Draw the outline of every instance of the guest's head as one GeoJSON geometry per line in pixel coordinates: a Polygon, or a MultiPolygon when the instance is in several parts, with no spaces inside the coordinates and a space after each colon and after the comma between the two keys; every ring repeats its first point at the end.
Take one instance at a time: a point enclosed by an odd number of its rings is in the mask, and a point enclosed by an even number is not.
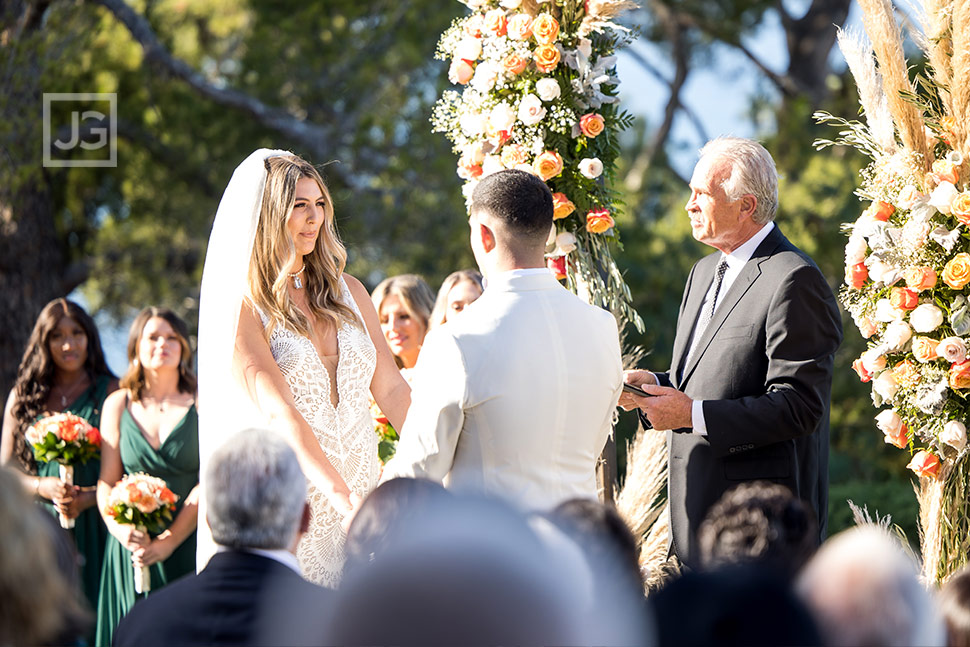
{"type": "Polygon", "coordinates": [[[947,635],[946,647],[970,647],[970,568],[964,567],[948,579],[942,588],[939,599],[941,612],[945,623],[947,635]]]}
{"type": "Polygon", "coordinates": [[[402,529],[408,527],[408,520],[417,515],[424,514],[450,495],[441,484],[424,479],[395,478],[380,485],[365,498],[348,529],[345,547],[345,572],[349,573],[386,553],[397,541],[402,529]]]}
{"type": "Polygon", "coordinates": [[[494,173],[481,180],[474,189],[469,217],[471,245],[477,262],[483,274],[487,277],[491,271],[500,272],[515,268],[545,267],[544,254],[546,242],[552,225],[554,208],[550,190],[540,178],[528,172],[510,169],[494,173]]]}
{"type": "Polygon", "coordinates": [[[777,209],[777,173],[771,156],[760,144],[752,140],[734,137],[719,137],[704,146],[690,182],[691,197],[685,208],[690,216],[693,238],[726,253],[732,252],[774,217],[777,209]]]}
{"type": "Polygon", "coordinates": [[[657,620],[660,646],[706,647],[710,645],[748,647],[786,645],[816,645],[823,644],[816,625],[804,603],[792,592],[788,581],[749,563],[712,571],[688,572],[648,598],[657,620]]]}
{"type": "Polygon", "coordinates": [[[33,467],[33,453],[24,438],[25,431],[46,409],[47,402],[56,378],[85,372],[92,382],[99,376],[112,375],[106,363],[98,330],[93,320],[82,307],[70,300],[59,298],[51,301],[41,310],[28,340],[13,389],[16,396],[11,413],[18,423],[14,451],[24,469],[33,467]]]}
{"type": "Polygon", "coordinates": [[[357,316],[341,297],[340,279],[346,263],[346,251],[338,236],[334,220],[334,206],[330,193],[319,172],[314,166],[296,155],[289,154],[270,157],[265,160],[266,178],[250,263],[248,279],[250,300],[268,317],[268,321],[309,337],[310,321],[296,305],[288,291],[296,285],[295,278],[299,279],[299,290],[305,291],[306,305],[313,315],[337,325],[345,321],[360,325],[357,316]]]}
{"type": "Polygon", "coordinates": [[[379,283],[372,293],[372,299],[379,316],[382,331],[399,367],[404,368],[413,368],[416,363],[429,326],[432,309],[434,308],[434,295],[430,287],[420,276],[413,274],[405,274],[390,277],[379,283]]]}
{"type": "Polygon", "coordinates": [[[76,569],[69,556],[58,548],[57,541],[71,542],[66,537],[59,540],[53,532],[64,532],[42,516],[47,514],[30,501],[17,477],[6,468],[0,468],[0,591],[0,645],[15,645],[63,644],[75,640],[83,633],[80,629],[86,623],[87,615],[80,606],[80,593],[75,585],[76,575],[64,572],[62,568],[76,569]]]}
{"type": "Polygon", "coordinates": [[[904,550],[897,539],[880,527],[870,524],[845,531],[829,539],[802,570],[797,581],[797,590],[812,611],[827,645],[870,647],[943,644],[944,640],[944,627],[931,595],[919,582],[916,563],[904,550]]]}
{"type": "Polygon", "coordinates": [[[295,453],[284,439],[276,433],[264,430],[249,429],[232,436],[214,452],[207,466],[205,477],[206,517],[215,543],[229,548],[293,549],[305,522],[306,496],[306,480],[295,453]]]}
{"type": "Polygon", "coordinates": [[[725,493],[709,511],[698,531],[702,565],[709,569],[737,563],[758,563],[774,569],[783,576],[793,576],[811,557],[817,542],[817,527],[813,512],[784,486],[764,481],[757,481],[739,485],[725,493]]]}
{"type": "Polygon", "coordinates": [[[150,378],[154,373],[178,372],[178,392],[194,394],[197,387],[197,380],[192,368],[193,360],[187,324],[173,311],[167,308],[148,306],[137,315],[130,328],[127,349],[129,368],[120,381],[122,387],[130,390],[135,400],[140,400],[150,378]]]}
{"type": "Polygon", "coordinates": [[[483,294],[482,274],[475,270],[459,270],[448,275],[439,289],[430,319],[432,327],[445,323],[449,317],[459,313],[469,304],[478,299],[483,294]]]}

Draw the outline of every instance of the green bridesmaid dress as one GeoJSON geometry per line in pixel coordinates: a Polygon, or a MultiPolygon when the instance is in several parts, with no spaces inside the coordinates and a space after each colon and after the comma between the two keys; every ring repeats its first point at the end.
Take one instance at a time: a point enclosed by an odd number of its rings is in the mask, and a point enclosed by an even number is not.
{"type": "MultiPolygon", "coordinates": [[[[108,532],[96,505],[81,512],[75,520],[75,527],[67,531],[74,539],[81,562],[80,577],[81,587],[91,610],[96,610],[100,585],[103,553],[108,532]]],[[[64,412],[71,413],[83,418],[96,428],[100,427],[101,410],[112,378],[108,376],[99,376],[94,383],[65,408],[64,412]]],[[[74,472],[74,484],[80,486],[96,486],[100,472],[100,459],[93,459],[82,465],[76,465],[74,472]]],[[[59,479],[59,465],[55,462],[37,462],[37,476],[44,477],[52,476],[59,479]]],[[[58,516],[56,509],[48,500],[43,499],[43,504],[53,515],[58,516]]]]}
{"type": "MultiPolygon", "coordinates": [[[[198,417],[194,404],[157,450],[150,445],[126,407],[122,414],[120,425],[120,452],[125,475],[142,472],[162,479],[179,498],[176,509],[177,516],[186,497],[199,480],[198,417]]],[[[131,608],[140,596],[135,593],[131,552],[122,546],[114,536],[108,534],[101,580],[97,618],[96,645],[108,647],[112,641],[113,632],[122,618],[131,608]]],[[[150,567],[151,579],[151,590],[148,595],[172,581],[195,571],[196,555],[196,536],[194,531],[166,560],[150,567]]]]}

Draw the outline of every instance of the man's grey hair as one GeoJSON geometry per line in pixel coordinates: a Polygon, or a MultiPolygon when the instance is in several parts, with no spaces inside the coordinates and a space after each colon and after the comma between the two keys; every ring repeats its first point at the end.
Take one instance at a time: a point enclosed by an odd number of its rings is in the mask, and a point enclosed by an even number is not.
{"type": "Polygon", "coordinates": [[[724,136],[708,142],[700,151],[700,159],[711,162],[719,160],[728,163],[731,168],[731,175],[721,184],[729,200],[735,201],[746,195],[752,195],[758,200],[752,219],[756,224],[764,224],[775,219],[778,203],[778,177],[774,161],[766,149],[759,143],[749,139],[724,136]]]}
{"type": "Polygon", "coordinates": [[[295,453],[284,439],[274,432],[257,429],[248,429],[232,436],[213,454],[205,474],[206,517],[216,544],[232,548],[288,549],[299,530],[306,497],[306,480],[295,453]]]}
{"type": "Polygon", "coordinates": [[[945,644],[945,629],[932,596],[919,581],[916,562],[903,548],[897,539],[877,525],[870,524],[846,530],[827,541],[799,575],[796,588],[811,610],[828,645],[880,647],[945,644]]]}

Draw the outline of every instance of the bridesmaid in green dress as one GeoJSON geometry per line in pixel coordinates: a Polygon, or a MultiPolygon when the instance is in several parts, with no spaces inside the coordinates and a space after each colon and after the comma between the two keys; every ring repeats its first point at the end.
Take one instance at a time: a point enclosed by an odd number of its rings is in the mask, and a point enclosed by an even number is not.
{"type": "Polygon", "coordinates": [[[152,593],[168,583],[195,570],[197,495],[199,476],[198,421],[195,405],[196,379],[191,369],[192,359],[187,326],[171,310],[151,307],[142,311],[133,323],[128,344],[129,369],[121,381],[121,388],[106,399],[102,417],[102,461],[97,493],[100,510],[104,510],[110,490],[125,474],[144,472],[164,480],[179,497],[175,518],[169,527],[156,536],[151,536],[129,524],[120,524],[102,513],[109,532],[102,572],[98,611],[96,645],[110,646],[116,625],[136,602],[133,566],[150,566],[152,593]]]}
{"type": "Polygon", "coordinates": [[[75,467],[73,488],[60,482],[57,463],[36,462],[25,436],[26,429],[43,414],[69,412],[84,418],[95,427],[100,427],[101,410],[107,394],[117,389],[118,383],[106,365],[98,331],[92,318],[76,303],[60,298],[49,302],[41,311],[28,342],[15,384],[8,398],[4,412],[0,462],[19,468],[21,481],[30,494],[35,495],[54,514],[62,513],[76,522],[74,528],[68,531],[74,539],[81,562],[79,579],[90,609],[96,609],[103,555],[107,532],[96,507],[95,490],[100,471],[100,460],[93,460],[75,467]]]}

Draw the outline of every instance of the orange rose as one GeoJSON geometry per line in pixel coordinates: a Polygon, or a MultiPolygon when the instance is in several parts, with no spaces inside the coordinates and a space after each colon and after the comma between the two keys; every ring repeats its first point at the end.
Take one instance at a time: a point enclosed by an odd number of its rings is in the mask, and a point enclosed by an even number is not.
{"type": "Polygon", "coordinates": [[[951,202],[951,213],[963,224],[970,225],[970,191],[965,191],[957,195],[958,196],[951,202]]]}
{"type": "Polygon", "coordinates": [[[558,22],[554,17],[547,13],[543,13],[536,17],[531,26],[533,35],[538,43],[547,45],[553,43],[556,39],[559,33],[560,27],[558,22]]]}
{"type": "Polygon", "coordinates": [[[529,60],[516,53],[511,53],[502,62],[503,69],[509,74],[513,75],[517,75],[526,69],[529,60]]]}
{"type": "Polygon", "coordinates": [[[948,182],[956,184],[959,178],[959,169],[953,163],[946,159],[938,159],[933,163],[931,176],[939,183],[948,182]]]}
{"type": "Polygon", "coordinates": [[[912,350],[913,354],[918,361],[925,363],[933,360],[938,357],[936,350],[939,343],[938,341],[927,337],[917,336],[912,339],[912,350]]]}
{"type": "Polygon", "coordinates": [[[605,126],[603,117],[595,113],[590,113],[583,115],[580,119],[580,128],[583,134],[589,137],[594,138],[602,132],[605,126]]]}
{"type": "Polygon", "coordinates": [[[870,382],[872,378],[872,374],[868,371],[867,371],[861,358],[857,358],[852,364],[852,369],[856,372],[860,379],[863,383],[870,382]]]}
{"type": "Polygon", "coordinates": [[[553,45],[539,45],[532,54],[537,68],[540,72],[548,73],[554,70],[560,61],[561,55],[559,50],[553,45]]]}
{"type": "Polygon", "coordinates": [[[494,9],[485,13],[483,18],[482,29],[485,31],[491,32],[497,36],[501,36],[507,34],[507,21],[505,11],[501,9],[494,9]]]}
{"type": "Polygon", "coordinates": [[[963,389],[970,388],[970,359],[960,363],[952,364],[949,373],[949,386],[954,389],[963,389]]]}
{"type": "Polygon", "coordinates": [[[920,382],[921,376],[918,370],[914,364],[907,359],[894,367],[892,372],[895,379],[900,386],[905,387],[914,387],[920,382]]]}
{"type": "Polygon", "coordinates": [[[477,164],[470,157],[463,155],[458,162],[457,175],[465,180],[471,180],[480,177],[483,173],[483,168],[481,164],[477,164]]]}
{"type": "Polygon", "coordinates": [[[920,477],[925,477],[934,479],[938,478],[941,464],[939,458],[931,452],[921,450],[915,454],[910,462],[906,467],[910,469],[920,477]]]}
{"type": "Polygon", "coordinates": [[[461,59],[454,59],[449,69],[448,76],[449,81],[456,84],[465,85],[471,80],[474,75],[474,67],[467,60],[461,59]]]}
{"type": "Polygon", "coordinates": [[[869,317],[864,317],[858,322],[860,333],[865,338],[869,338],[877,332],[878,328],[875,322],[869,317]]]}
{"type": "Polygon", "coordinates": [[[890,302],[893,307],[905,311],[909,311],[915,309],[918,304],[918,293],[907,288],[892,288],[890,296],[890,302]]]}
{"type": "Polygon", "coordinates": [[[945,265],[943,275],[943,282],[953,289],[958,290],[970,283],[970,254],[963,252],[958,254],[945,265]]]}
{"type": "Polygon", "coordinates": [[[908,288],[920,292],[935,287],[937,280],[937,274],[933,268],[915,266],[907,269],[904,273],[904,279],[908,288]]]}
{"type": "Polygon", "coordinates": [[[557,280],[562,280],[567,278],[566,269],[566,260],[565,256],[559,256],[557,257],[547,258],[546,262],[547,266],[554,274],[557,280]]]}
{"type": "Polygon", "coordinates": [[[78,432],[77,425],[72,422],[65,422],[60,425],[59,432],[60,439],[66,442],[75,442],[78,438],[78,432]]]}
{"type": "Polygon", "coordinates": [[[565,218],[575,211],[575,204],[569,200],[567,196],[560,192],[552,193],[554,209],[554,220],[565,218]]]}
{"type": "Polygon", "coordinates": [[[159,499],[165,504],[169,505],[173,504],[177,501],[177,497],[168,487],[164,487],[159,494],[159,499]]]}
{"type": "Polygon", "coordinates": [[[866,263],[859,263],[845,266],[845,284],[854,289],[861,289],[865,283],[868,277],[868,269],[865,264],[866,263]]]}
{"type": "Polygon", "coordinates": [[[536,174],[542,179],[546,181],[560,174],[563,169],[563,161],[560,155],[555,151],[545,151],[535,158],[533,164],[533,168],[536,174]]]}
{"type": "Polygon", "coordinates": [[[587,213],[586,220],[586,231],[593,233],[602,233],[612,228],[615,224],[614,220],[609,214],[609,210],[605,208],[596,210],[592,210],[587,213]]]}
{"type": "Polygon", "coordinates": [[[503,147],[500,157],[503,165],[507,168],[514,168],[520,164],[526,163],[528,159],[528,153],[524,147],[518,144],[511,144],[503,147]]]}
{"type": "Polygon", "coordinates": [[[898,430],[894,432],[892,431],[884,431],[884,441],[901,449],[905,448],[908,443],[908,427],[903,423],[898,430]]]}
{"type": "Polygon", "coordinates": [[[882,201],[877,201],[872,204],[872,214],[874,218],[883,222],[887,221],[894,212],[895,208],[892,204],[882,201]]]}
{"type": "Polygon", "coordinates": [[[508,19],[507,26],[508,37],[515,40],[526,40],[532,36],[532,29],[533,19],[527,14],[520,13],[514,15],[508,19]]]}

